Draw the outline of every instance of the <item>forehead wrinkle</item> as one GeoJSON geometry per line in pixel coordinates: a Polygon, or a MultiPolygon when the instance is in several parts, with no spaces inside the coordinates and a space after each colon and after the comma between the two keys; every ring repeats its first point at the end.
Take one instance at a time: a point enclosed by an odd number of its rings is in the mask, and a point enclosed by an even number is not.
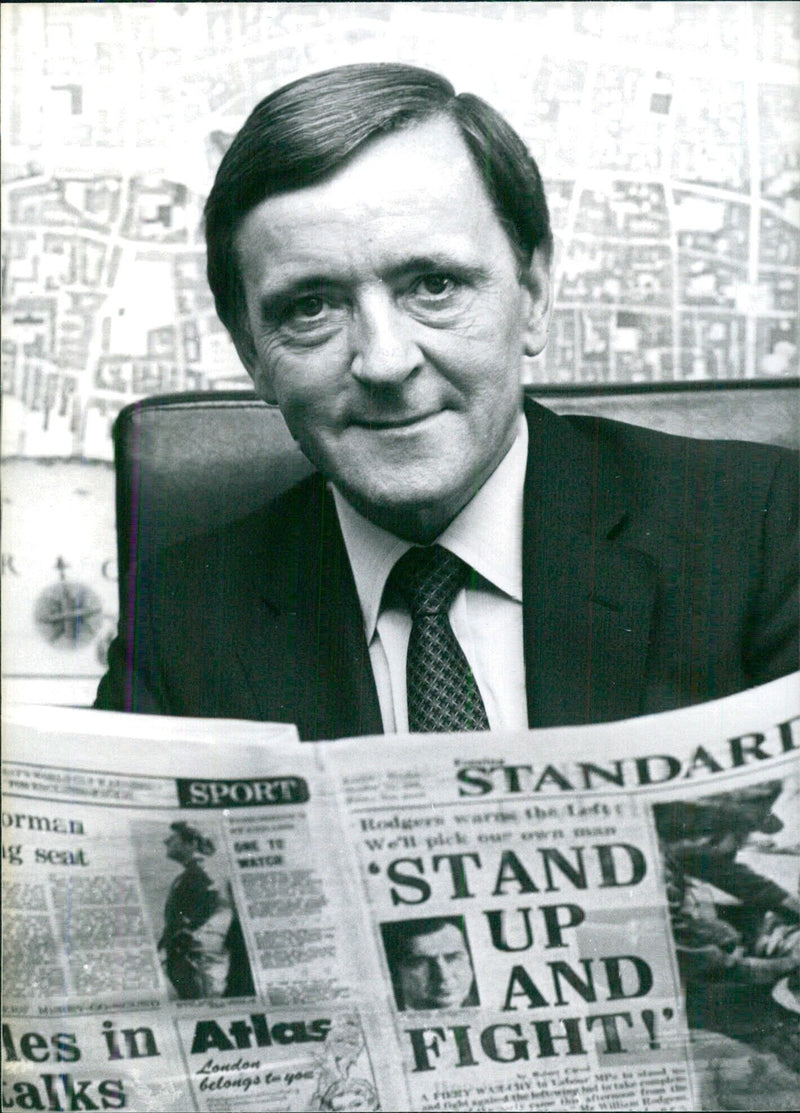
{"type": "Polygon", "coordinates": [[[245,214],[235,236],[235,249],[241,267],[262,280],[271,260],[283,253],[290,259],[309,246],[309,253],[324,254],[324,241],[330,236],[331,250],[341,264],[341,243],[357,244],[365,257],[373,243],[386,251],[415,239],[428,251],[432,235],[444,233],[485,243],[499,237],[503,246],[511,247],[462,138],[450,120],[437,120],[378,141],[326,181],[270,197],[245,214]],[[429,149],[420,140],[434,136],[449,157],[443,162],[440,158],[432,171],[429,149]]]}

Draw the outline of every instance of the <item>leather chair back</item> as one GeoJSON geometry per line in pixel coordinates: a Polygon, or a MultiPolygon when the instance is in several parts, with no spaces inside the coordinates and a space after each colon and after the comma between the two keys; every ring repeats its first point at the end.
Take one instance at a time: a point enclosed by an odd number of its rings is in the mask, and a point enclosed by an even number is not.
{"type": "MultiPolygon", "coordinates": [[[[182,539],[248,512],[281,492],[312,469],[295,444],[277,408],[258,400],[251,391],[162,395],[134,403],[121,411],[114,429],[117,482],[117,537],[120,570],[162,545],[182,539]]],[[[597,414],[680,434],[706,438],[740,439],[797,446],[800,442],[797,380],[658,384],[615,388],[540,386],[527,388],[530,394],[558,412],[597,414]]]]}

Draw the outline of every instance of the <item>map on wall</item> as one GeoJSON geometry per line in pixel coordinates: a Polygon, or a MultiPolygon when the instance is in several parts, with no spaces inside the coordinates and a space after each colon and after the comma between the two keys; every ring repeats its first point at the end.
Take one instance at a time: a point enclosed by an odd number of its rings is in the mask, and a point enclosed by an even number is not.
{"type": "Polygon", "coordinates": [[[202,203],[230,137],[259,98],[294,77],[346,62],[395,59],[433,68],[494,104],[526,139],[545,177],[557,241],[557,298],[549,345],[534,369],[535,382],[611,383],[796,376],[800,290],[800,85],[800,7],[781,3],[569,3],[7,4],[2,9],[3,76],[2,387],[3,393],[5,674],[97,676],[116,611],[111,427],[122,406],[156,393],[249,386],[205,286],[202,203]],[[54,636],[50,620],[69,593],[63,608],[87,615],[79,634],[54,636]]]}

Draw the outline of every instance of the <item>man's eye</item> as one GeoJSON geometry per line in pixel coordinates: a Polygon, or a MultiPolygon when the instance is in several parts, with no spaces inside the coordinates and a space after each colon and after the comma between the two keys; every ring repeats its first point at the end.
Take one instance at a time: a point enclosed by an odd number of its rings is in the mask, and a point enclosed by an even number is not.
{"type": "Polygon", "coordinates": [[[288,308],[288,317],[298,320],[309,320],[320,317],[326,308],[326,302],[320,295],[309,295],[295,299],[288,308]]]}
{"type": "Polygon", "coordinates": [[[451,294],[456,289],[457,283],[453,277],[446,274],[432,273],[420,277],[415,284],[415,291],[424,297],[441,298],[451,294]]]}

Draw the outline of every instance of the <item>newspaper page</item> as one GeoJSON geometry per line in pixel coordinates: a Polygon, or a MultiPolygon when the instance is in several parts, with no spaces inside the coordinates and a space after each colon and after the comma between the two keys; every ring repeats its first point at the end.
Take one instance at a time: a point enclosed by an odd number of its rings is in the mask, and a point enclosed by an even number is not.
{"type": "Polygon", "coordinates": [[[358,946],[357,903],[331,828],[337,823],[311,748],[299,746],[294,728],[213,720],[185,720],[39,708],[9,710],[6,716],[3,773],[3,1108],[54,1111],[109,1109],[171,1111],[326,1109],[348,1075],[359,1080],[360,1092],[376,1107],[379,1078],[385,1107],[400,1103],[380,1056],[383,1043],[359,986],[372,987],[380,975],[358,946]]]}
{"type": "Polygon", "coordinates": [[[334,776],[369,913],[408,1088],[408,1108],[416,1110],[578,1110],[795,1109],[800,1091],[800,939],[798,934],[800,685],[796,675],[730,698],[664,715],[586,728],[392,741],[391,762],[384,747],[359,741],[340,743],[323,754],[334,776]]]}
{"type": "Polygon", "coordinates": [[[715,703],[629,722],[523,733],[359,739],[306,747],[274,725],[37,709],[9,711],[3,781],[4,1013],[4,1108],[171,1110],[647,1110],[796,1108],[800,1066],[798,935],[800,689],[796,676],[715,703]]]}

